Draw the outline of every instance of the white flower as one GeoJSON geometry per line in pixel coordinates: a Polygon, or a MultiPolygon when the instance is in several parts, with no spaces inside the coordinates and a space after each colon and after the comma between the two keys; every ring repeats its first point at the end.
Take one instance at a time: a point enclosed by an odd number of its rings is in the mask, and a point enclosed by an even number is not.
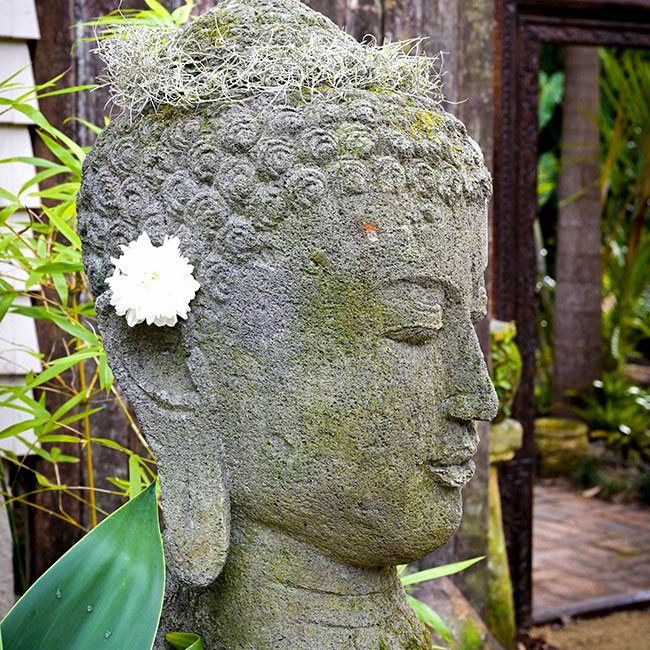
{"type": "Polygon", "coordinates": [[[180,243],[179,238],[166,236],[162,246],[154,247],[147,233],[143,232],[136,240],[121,246],[123,254],[118,258],[110,258],[116,268],[112,276],[105,279],[112,291],[111,303],[115,308],[118,315],[125,315],[129,327],[144,322],[161,326],[174,326],[177,322],[177,317],[186,318],[190,309],[189,304],[201,286],[192,276],[193,268],[179,250],[180,243]]]}

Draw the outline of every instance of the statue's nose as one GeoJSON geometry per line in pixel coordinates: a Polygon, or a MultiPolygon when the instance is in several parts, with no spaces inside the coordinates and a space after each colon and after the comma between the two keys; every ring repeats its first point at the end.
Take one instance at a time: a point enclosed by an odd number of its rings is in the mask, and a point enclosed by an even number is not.
{"type": "Polygon", "coordinates": [[[450,347],[446,365],[447,382],[446,391],[447,397],[444,404],[446,418],[460,421],[479,420],[490,421],[496,416],[498,409],[498,400],[496,392],[489,376],[487,368],[476,333],[471,324],[466,323],[461,334],[450,347]]]}

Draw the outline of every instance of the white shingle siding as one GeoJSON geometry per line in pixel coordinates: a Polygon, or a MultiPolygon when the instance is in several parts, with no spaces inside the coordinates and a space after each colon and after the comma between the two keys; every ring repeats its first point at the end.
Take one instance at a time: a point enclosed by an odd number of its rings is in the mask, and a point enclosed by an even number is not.
{"type": "Polygon", "coordinates": [[[0,36],[22,40],[40,39],[40,36],[36,8],[33,0],[0,0],[0,36]]]}
{"type": "MultiPolygon", "coordinates": [[[[34,0],[0,0],[0,81],[5,79],[25,67],[11,82],[30,87],[34,82],[28,45],[27,41],[40,38],[36,9],[34,0]]],[[[27,371],[40,371],[40,362],[25,351],[39,349],[33,320],[14,314],[8,314],[0,322],[0,383],[7,385],[22,385],[27,371]]],[[[27,117],[15,110],[0,113],[0,159],[12,157],[33,155],[27,117]]],[[[0,508],[0,619],[15,602],[13,566],[13,552],[5,508],[0,508]]],[[[33,166],[20,163],[0,164],[0,186],[16,194],[25,181],[32,177],[36,171],[33,166]]],[[[0,413],[0,430],[28,418],[28,414],[9,408],[1,408],[0,413]]],[[[0,446],[20,454],[26,451],[24,445],[11,438],[0,440],[0,446]]],[[[23,203],[29,207],[39,207],[39,198],[24,196],[23,203]]],[[[2,276],[8,279],[16,274],[14,269],[3,265],[0,269],[2,276]]],[[[16,97],[24,93],[19,87],[2,93],[4,97],[16,97]]],[[[13,222],[25,221],[26,213],[17,212],[11,218],[13,222]]],[[[18,298],[16,304],[29,305],[29,298],[18,298]]],[[[34,439],[34,435],[27,431],[24,437],[31,443],[34,439]]],[[[11,284],[20,286],[20,276],[11,284]]],[[[0,199],[0,206],[6,205],[8,201],[0,199]]],[[[36,185],[27,192],[39,191],[36,185]]],[[[31,105],[37,106],[35,99],[31,105]]]]}
{"type": "MultiPolygon", "coordinates": [[[[33,152],[29,130],[26,125],[5,124],[1,122],[3,116],[0,116],[0,160],[16,157],[28,157],[33,156],[33,152]]],[[[20,162],[13,162],[0,164],[0,186],[16,195],[25,182],[31,179],[36,173],[34,166],[20,162]]],[[[32,193],[38,192],[38,186],[32,186],[20,197],[24,206],[37,209],[40,205],[39,197],[28,196],[32,193]]],[[[8,200],[0,196],[0,208],[9,204],[8,200]]]]}
{"type": "MultiPolygon", "coordinates": [[[[25,88],[33,86],[34,81],[28,44],[24,41],[9,40],[0,36],[0,82],[8,79],[18,71],[22,71],[7,83],[12,84],[17,84],[13,87],[2,91],[2,96],[13,100],[26,92],[25,88]]],[[[18,124],[27,125],[31,123],[28,117],[16,110],[5,112],[6,106],[1,106],[0,122],[4,124],[18,124]]],[[[33,106],[37,106],[37,100],[28,102],[33,106]]]]}

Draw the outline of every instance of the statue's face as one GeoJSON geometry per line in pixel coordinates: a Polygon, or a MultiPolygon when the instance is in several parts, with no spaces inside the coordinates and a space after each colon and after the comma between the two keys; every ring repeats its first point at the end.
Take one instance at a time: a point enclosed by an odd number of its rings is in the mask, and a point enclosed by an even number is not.
{"type": "Polygon", "coordinates": [[[256,519],[282,529],[347,562],[360,565],[398,564],[421,557],[448,541],[461,521],[461,487],[471,479],[478,437],[473,420],[489,420],[496,414],[496,399],[473,326],[485,316],[486,215],[483,205],[455,207],[425,202],[407,187],[387,198],[368,186],[363,194],[339,200],[324,198],[311,217],[289,215],[280,232],[283,250],[272,253],[262,262],[233,270],[229,303],[216,319],[202,318],[203,350],[210,365],[217,425],[223,434],[232,505],[256,519]]]}
{"type": "MultiPolygon", "coordinates": [[[[472,325],[485,313],[484,273],[487,247],[485,203],[489,182],[481,157],[454,119],[428,110],[425,104],[393,103],[368,92],[361,101],[283,108],[235,107],[172,119],[150,115],[137,124],[115,121],[101,136],[85,163],[80,219],[86,265],[96,297],[102,293],[119,245],[137,237],[145,228],[158,244],[166,234],[178,235],[201,284],[188,321],[165,333],[142,325],[131,330],[110,311],[100,316],[109,354],[159,456],[162,477],[170,483],[182,462],[213,460],[217,478],[221,450],[233,509],[320,547],[327,554],[357,565],[390,565],[418,558],[443,544],[455,532],[461,517],[461,486],[471,478],[478,439],[472,419],[489,419],[496,414],[496,399],[472,325]],[[169,422],[187,415],[175,406],[199,403],[190,431],[169,422]]],[[[183,503],[167,498],[168,529],[184,530],[183,503]]],[[[210,501],[199,495],[190,508],[210,501]]]]}

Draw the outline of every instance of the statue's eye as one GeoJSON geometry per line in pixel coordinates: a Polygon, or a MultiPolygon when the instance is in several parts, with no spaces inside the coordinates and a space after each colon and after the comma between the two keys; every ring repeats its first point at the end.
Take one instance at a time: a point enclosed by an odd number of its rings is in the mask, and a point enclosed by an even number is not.
{"type": "Polygon", "coordinates": [[[443,319],[445,294],[441,286],[424,286],[418,282],[408,281],[400,281],[385,289],[382,297],[387,308],[385,326],[382,336],[389,339],[413,345],[422,345],[431,341],[443,326],[443,319]]]}
{"type": "Polygon", "coordinates": [[[393,340],[406,343],[413,345],[422,345],[427,343],[433,339],[436,334],[443,326],[443,312],[442,307],[438,302],[433,305],[421,310],[422,316],[413,324],[387,331],[384,336],[393,340]]]}

